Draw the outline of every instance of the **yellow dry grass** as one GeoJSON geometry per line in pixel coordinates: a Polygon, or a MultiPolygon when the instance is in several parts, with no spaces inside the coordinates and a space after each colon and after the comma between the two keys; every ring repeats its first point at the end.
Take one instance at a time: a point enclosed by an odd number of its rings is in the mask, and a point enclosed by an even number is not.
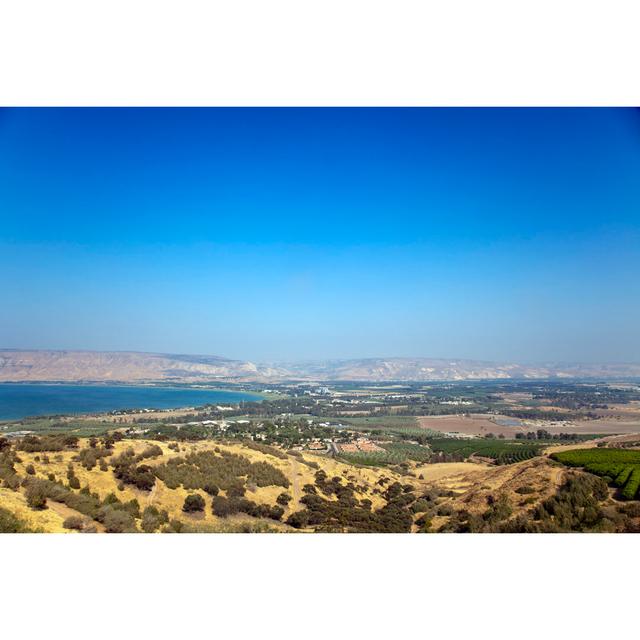
{"type": "Polygon", "coordinates": [[[23,492],[19,491],[15,491],[5,488],[0,488],[0,505],[15,515],[30,528],[37,531],[56,533],[66,532],[62,524],[66,516],[53,509],[33,510],[27,505],[23,492]]]}
{"type": "Polygon", "coordinates": [[[416,466],[414,470],[416,474],[422,475],[425,482],[432,482],[457,477],[462,475],[467,476],[470,474],[481,473],[491,468],[491,465],[482,463],[456,462],[449,463],[445,462],[434,464],[424,464],[416,466]]]}
{"type": "Polygon", "coordinates": [[[555,465],[545,458],[536,458],[511,465],[489,467],[480,473],[456,476],[438,481],[438,486],[460,492],[457,496],[450,498],[448,502],[457,509],[463,509],[475,513],[483,513],[488,507],[488,498],[504,494],[509,498],[515,514],[529,509],[536,504],[554,494],[562,483],[565,469],[555,465]],[[534,489],[532,494],[519,494],[518,490],[524,487],[534,489]]]}
{"type": "MultiPolygon", "coordinates": [[[[378,480],[383,477],[404,483],[409,482],[417,486],[426,486],[427,482],[401,476],[388,469],[380,468],[358,467],[340,462],[331,458],[306,454],[300,458],[288,455],[284,459],[249,448],[240,443],[223,444],[214,440],[182,444],[178,452],[169,448],[169,444],[142,440],[123,440],[115,444],[113,454],[117,455],[130,448],[137,454],[153,443],[161,447],[163,455],[153,459],[145,459],[145,464],[154,465],[161,464],[171,458],[193,452],[218,448],[223,451],[244,456],[253,462],[266,461],[283,472],[290,481],[289,489],[278,486],[248,488],[246,497],[258,503],[274,505],[279,494],[286,491],[293,498],[285,510],[284,521],[289,514],[302,508],[303,488],[305,484],[314,484],[316,470],[302,461],[315,463],[330,477],[337,476],[357,486],[359,499],[369,498],[376,509],[386,503],[379,493],[378,480]]],[[[36,470],[35,477],[46,478],[51,474],[66,483],[67,465],[72,464],[82,487],[87,487],[104,499],[111,492],[124,502],[137,498],[142,511],[146,506],[153,505],[168,512],[170,518],[210,530],[225,530],[244,521],[256,523],[255,519],[245,516],[222,519],[213,515],[210,496],[201,490],[170,489],[158,478],[151,492],[141,491],[129,485],[120,490],[111,468],[103,472],[97,464],[90,472],[73,459],[78,451],[65,451],[58,453],[42,453],[18,452],[21,462],[16,464],[18,475],[25,476],[27,465],[32,464],[36,470]],[[185,514],[182,509],[186,495],[199,493],[205,500],[205,512],[196,514],[185,514]],[[50,463],[42,462],[46,455],[50,463]]],[[[49,508],[42,511],[34,511],[27,506],[22,488],[17,492],[2,488],[0,495],[0,503],[32,526],[47,532],[65,532],[62,523],[67,516],[79,514],[65,505],[49,502],[49,508]]],[[[280,530],[291,530],[286,524],[269,521],[269,527],[280,530]]],[[[88,447],[88,439],[80,439],[79,448],[88,447]]],[[[96,524],[98,530],[104,529],[96,524]]],[[[480,465],[468,465],[475,468],[480,465]]]]}

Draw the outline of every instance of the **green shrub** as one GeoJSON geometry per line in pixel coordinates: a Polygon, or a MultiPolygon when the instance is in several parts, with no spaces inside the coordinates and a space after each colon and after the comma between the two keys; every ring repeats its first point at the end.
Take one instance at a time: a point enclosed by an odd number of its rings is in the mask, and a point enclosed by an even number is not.
{"type": "Polygon", "coordinates": [[[172,519],[167,526],[163,530],[164,532],[169,533],[181,533],[184,529],[184,523],[176,519],[172,519]]]}
{"type": "Polygon", "coordinates": [[[246,441],[242,443],[247,447],[251,449],[259,451],[268,455],[271,455],[280,459],[287,459],[287,455],[282,451],[272,446],[252,441],[246,441]]]}
{"type": "Polygon", "coordinates": [[[137,531],[134,518],[131,514],[125,511],[108,506],[104,507],[99,519],[103,522],[107,533],[131,533],[137,531]]]}
{"type": "Polygon", "coordinates": [[[153,444],[147,447],[140,453],[135,457],[136,462],[149,458],[155,458],[163,455],[163,450],[159,445],[153,444]]]}
{"type": "Polygon", "coordinates": [[[284,492],[279,494],[276,500],[277,504],[286,507],[292,499],[292,497],[288,494],[284,492]]]}
{"type": "Polygon", "coordinates": [[[28,506],[35,510],[42,510],[47,508],[47,496],[45,491],[40,483],[33,483],[28,485],[25,493],[28,506]]]}
{"type": "Polygon", "coordinates": [[[500,494],[497,499],[493,499],[493,497],[489,495],[488,500],[490,507],[483,515],[484,520],[490,523],[490,524],[502,521],[510,517],[513,511],[511,503],[507,495],[505,494],[500,494]]]}
{"type": "Polygon", "coordinates": [[[200,512],[204,511],[205,506],[205,502],[201,495],[197,494],[189,494],[185,499],[184,504],[182,510],[188,513],[196,512],[200,512]]]}
{"type": "Polygon", "coordinates": [[[243,497],[245,494],[245,489],[241,483],[235,483],[228,487],[226,492],[228,498],[237,497],[243,497]]]}
{"type": "Polygon", "coordinates": [[[162,464],[156,466],[153,471],[169,488],[174,489],[182,485],[186,490],[204,489],[205,485],[213,485],[222,490],[227,491],[232,487],[244,487],[245,481],[252,482],[260,487],[274,485],[288,488],[289,484],[288,479],[280,470],[265,462],[253,463],[246,457],[222,451],[218,452],[207,450],[188,454],[184,457],[175,457],[162,464]]]}
{"type": "Polygon", "coordinates": [[[28,492],[38,492],[45,497],[55,501],[64,503],[69,507],[91,518],[95,517],[100,506],[100,501],[94,495],[85,495],[71,491],[60,483],[42,479],[28,478],[25,481],[28,492]]]}
{"type": "Polygon", "coordinates": [[[84,529],[85,523],[83,519],[77,516],[70,516],[63,521],[63,528],[71,530],[76,530],[80,531],[84,529]]]}
{"type": "MultiPolygon", "coordinates": [[[[155,477],[153,469],[147,465],[143,465],[135,466],[140,457],[136,457],[132,449],[129,449],[111,460],[114,476],[123,484],[131,484],[144,491],[150,491],[153,487],[155,483],[155,477]]],[[[158,448],[157,445],[153,445],[158,448]]]]}
{"type": "Polygon", "coordinates": [[[142,520],[141,527],[144,532],[151,533],[157,530],[160,526],[169,522],[168,512],[164,510],[159,510],[154,506],[152,505],[145,508],[142,515],[142,520]]]}
{"type": "Polygon", "coordinates": [[[16,474],[6,476],[3,481],[3,486],[10,489],[14,491],[18,490],[21,484],[20,477],[16,474]]]}
{"type": "Polygon", "coordinates": [[[78,437],[64,434],[54,434],[52,435],[45,435],[40,437],[36,436],[26,436],[16,443],[16,449],[27,452],[56,452],[76,448],[78,444],[78,437]]]}
{"type": "Polygon", "coordinates": [[[27,525],[26,523],[21,520],[14,514],[2,507],[0,507],[0,533],[27,533],[34,532],[27,525]]]}
{"type": "Polygon", "coordinates": [[[448,504],[444,504],[437,507],[436,512],[438,516],[449,516],[453,515],[454,511],[453,507],[452,506],[448,504]]]}
{"type": "Polygon", "coordinates": [[[515,488],[515,492],[519,494],[524,495],[535,493],[535,489],[529,486],[523,486],[516,489],[515,488]]]}
{"type": "Polygon", "coordinates": [[[206,493],[212,496],[216,496],[219,492],[219,489],[215,484],[208,482],[204,484],[203,488],[206,493]]]}
{"type": "Polygon", "coordinates": [[[286,523],[293,527],[297,529],[306,528],[309,522],[309,517],[310,515],[308,511],[304,510],[295,512],[290,515],[287,520],[286,523]]]}
{"type": "Polygon", "coordinates": [[[140,507],[138,500],[135,498],[123,504],[121,508],[131,514],[135,518],[141,518],[140,507]]]}
{"type": "Polygon", "coordinates": [[[102,449],[89,446],[91,447],[80,450],[74,459],[79,462],[82,466],[88,470],[92,470],[96,465],[99,460],[102,466],[104,458],[111,455],[112,451],[106,449],[102,449]]]}
{"type": "Polygon", "coordinates": [[[233,514],[238,512],[234,510],[233,503],[229,499],[222,496],[215,496],[212,501],[212,511],[215,516],[222,517],[226,517],[233,514]]]}
{"type": "Polygon", "coordinates": [[[413,504],[411,509],[414,513],[425,512],[430,509],[430,503],[423,499],[422,500],[418,500],[413,504]]]}

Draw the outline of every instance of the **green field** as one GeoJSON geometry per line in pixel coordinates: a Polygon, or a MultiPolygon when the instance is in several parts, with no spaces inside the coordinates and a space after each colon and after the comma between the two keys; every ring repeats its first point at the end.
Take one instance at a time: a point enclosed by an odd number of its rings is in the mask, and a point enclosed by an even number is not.
{"type": "Polygon", "coordinates": [[[351,463],[372,466],[380,466],[390,464],[399,464],[411,460],[419,462],[425,462],[429,460],[431,456],[429,448],[414,444],[398,442],[381,445],[385,451],[369,452],[341,453],[339,458],[351,463]]]}
{"type": "Polygon", "coordinates": [[[522,442],[506,441],[499,439],[486,439],[482,438],[466,439],[433,438],[429,440],[429,445],[433,451],[465,458],[474,455],[493,459],[498,464],[509,464],[526,460],[536,456],[540,454],[541,446],[530,442],[522,442]]]}
{"type": "Polygon", "coordinates": [[[112,422],[81,418],[65,420],[54,418],[31,418],[18,421],[7,421],[0,424],[0,436],[3,433],[11,433],[19,431],[30,431],[36,434],[67,433],[72,433],[80,437],[87,437],[95,435],[100,435],[121,425],[117,425],[112,422]]]}
{"type": "Polygon", "coordinates": [[[380,445],[391,454],[402,454],[406,459],[418,462],[424,462],[429,460],[431,456],[431,450],[427,447],[415,444],[400,442],[396,442],[392,443],[380,445]]]}
{"type": "MultiPolygon", "coordinates": [[[[462,460],[474,455],[492,459],[498,464],[511,464],[529,459],[540,454],[543,445],[526,441],[522,443],[497,439],[473,438],[475,439],[433,438],[431,433],[427,446],[399,441],[381,445],[386,450],[382,452],[369,452],[347,453],[340,454],[340,458],[356,464],[373,465],[396,464],[410,460],[418,462],[437,462],[452,458],[462,460]]],[[[421,430],[422,435],[428,434],[425,430],[421,430]]],[[[391,434],[396,429],[389,429],[391,434]]]]}
{"type": "Polygon", "coordinates": [[[424,430],[419,429],[417,421],[413,416],[381,416],[379,417],[340,417],[339,419],[342,424],[353,427],[354,429],[377,430],[402,429],[411,429],[424,434],[424,430]]]}
{"type": "Polygon", "coordinates": [[[556,460],[568,466],[581,467],[590,472],[603,477],[607,479],[609,483],[621,489],[620,493],[622,497],[629,499],[640,498],[640,450],[593,448],[558,452],[551,455],[552,459],[556,460]]]}
{"type": "Polygon", "coordinates": [[[379,432],[398,435],[405,438],[408,436],[423,437],[428,437],[440,435],[440,432],[419,427],[416,419],[411,416],[383,416],[379,417],[340,418],[341,423],[346,427],[355,431],[372,432],[379,432]]]}

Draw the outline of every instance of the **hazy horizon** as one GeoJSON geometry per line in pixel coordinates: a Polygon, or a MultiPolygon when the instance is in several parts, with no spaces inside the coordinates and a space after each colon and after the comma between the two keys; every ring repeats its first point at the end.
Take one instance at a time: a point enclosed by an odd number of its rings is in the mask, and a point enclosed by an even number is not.
{"type": "Polygon", "coordinates": [[[222,353],[188,352],[150,351],[143,351],[135,349],[119,350],[120,349],[108,350],[75,348],[71,349],[33,348],[8,347],[0,346],[0,351],[51,352],[122,353],[136,353],[146,355],[158,355],[199,357],[218,357],[224,360],[251,361],[260,364],[308,364],[332,361],[385,360],[401,359],[413,360],[473,361],[500,364],[515,364],[535,366],[541,366],[547,364],[605,365],[640,364],[640,360],[596,361],[579,360],[571,361],[535,360],[524,361],[472,358],[453,356],[434,356],[422,354],[417,354],[409,356],[399,356],[386,354],[367,356],[346,356],[334,358],[279,358],[267,360],[262,360],[255,358],[238,358],[222,353]]]}
{"type": "Polygon", "coordinates": [[[6,109],[0,112],[0,257],[4,313],[0,314],[0,346],[5,348],[152,352],[219,356],[260,362],[415,357],[531,363],[546,362],[620,363],[640,361],[640,116],[633,109],[123,109],[6,109]]]}

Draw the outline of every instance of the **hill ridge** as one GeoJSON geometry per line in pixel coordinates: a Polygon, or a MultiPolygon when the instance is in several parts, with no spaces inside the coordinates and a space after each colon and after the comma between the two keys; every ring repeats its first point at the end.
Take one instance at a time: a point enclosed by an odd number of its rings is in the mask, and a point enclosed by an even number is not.
{"type": "Polygon", "coordinates": [[[133,382],[156,381],[195,382],[225,381],[232,382],[276,382],[288,380],[329,381],[440,381],[586,378],[605,379],[640,378],[640,364],[628,363],[557,363],[535,364],[505,363],[471,359],[407,357],[338,359],[259,363],[214,355],[176,354],[132,351],[50,350],[0,349],[0,382],[66,381],[71,382],[133,382]]]}

